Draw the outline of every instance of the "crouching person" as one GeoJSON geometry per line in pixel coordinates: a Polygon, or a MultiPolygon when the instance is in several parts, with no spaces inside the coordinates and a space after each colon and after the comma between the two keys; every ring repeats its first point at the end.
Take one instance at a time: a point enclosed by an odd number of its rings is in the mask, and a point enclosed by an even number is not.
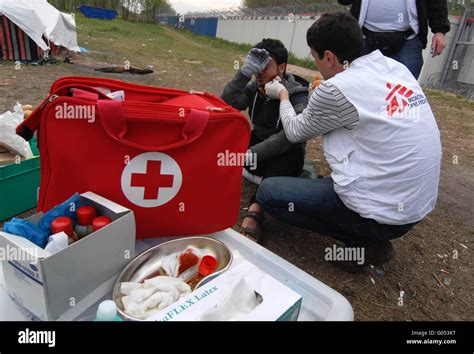
{"type": "Polygon", "coordinates": [[[294,143],[306,141],[322,134],[325,157],[332,170],[331,178],[310,180],[286,177],[277,177],[264,180],[258,189],[257,200],[269,214],[287,223],[331,236],[345,243],[346,247],[364,248],[365,264],[350,259],[340,263],[350,270],[364,269],[360,265],[381,265],[395,257],[391,240],[402,236],[434,209],[438,193],[441,153],[440,135],[432,110],[418,82],[404,65],[375,51],[363,56],[363,36],[358,22],[346,13],[326,13],[310,27],[307,33],[307,41],[316,65],[325,80],[311,95],[308,106],[300,115],[295,112],[285,87],[275,81],[265,86],[267,96],[280,98],[280,116],[287,138],[294,143]]]}
{"type": "MultiPolygon", "coordinates": [[[[242,111],[247,109],[253,126],[248,154],[248,163],[244,170],[244,177],[257,184],[263,179],[274,176],[300,176],[304,164],[305,150],[305,142],[292,143],[287,139],[280,120],[280,102],[265,95],[263,88],[269,82],[278,76],[288,93],[288,98],[297,113],[301,113],[308,103],[308,81],[286,72],[288,57],[288,52],[281,41],[273,39],[265,39],[249,52],[242,67],[225,87],[222,97],[225,102],[242,111]],[[256,80],[252,80],[252,75],[256,75],[256,80]]],[[[257,242],[260,237],[260,224],[263,220],[262,208],[256,203],[255,194],[251,199],[244,215],[242,226],[242,233],[257,242]]]]}

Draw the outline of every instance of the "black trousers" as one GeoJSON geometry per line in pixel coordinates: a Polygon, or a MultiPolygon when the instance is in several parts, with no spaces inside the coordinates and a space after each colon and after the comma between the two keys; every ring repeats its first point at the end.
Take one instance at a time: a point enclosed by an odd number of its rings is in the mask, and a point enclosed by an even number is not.
{"type": "MultiPolygon", "coordinates": [[[[303,146],[299,145],[281,154],[269,158],[262,161],[256,155],[257,161],[257,168],[251,171],[250,167],[245,167],[249,173],[260,176],[264,179],[271,177],[285,176],[292,177],[298,177],[301,173],[304,165],[305,151],[303,146]]],[[[255,135],[253,131],[252,131],[249,148],[263,141],[263,140],[255,135]]],[[[248,203],[250,205],[256,202],[256,196],[258,189],[257,189],[248,203]]]]}

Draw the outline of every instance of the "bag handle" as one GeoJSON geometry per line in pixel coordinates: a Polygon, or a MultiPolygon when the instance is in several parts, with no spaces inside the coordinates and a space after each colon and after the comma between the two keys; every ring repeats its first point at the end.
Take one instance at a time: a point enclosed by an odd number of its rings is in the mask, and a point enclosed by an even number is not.
{"type": "Polygon", "coordinates": [[[183,127],[181,133],[181,139],[173,143],[166,145],[146,145],[137,143],[124,138],[127,131],[127,123],[123,111],[122,102],[113,100],[97,100],[97,107],[101,123],[107,134],[113,139],[122,144],[144,151],[164,151],[178,148],[191,143],[199,138],[203,133],[207,125],[209,118],[209,112],[191,109],[190,114],[183,127]]]}
{"type": "Polygon", "coordinates": [[[43,108],[49,103],[58,97],[70,95],[73,97],[96,101],[99,99],[111,99],[104,93],[92,87],[85,85],[68,85],[70,86],[65,86],[58,89],[49,95],[33,112],[30,116],[22,121],[16,128],[16,133],[27,141],[31,140],[35,131],[37,131],[39,127],[43,108]]]}

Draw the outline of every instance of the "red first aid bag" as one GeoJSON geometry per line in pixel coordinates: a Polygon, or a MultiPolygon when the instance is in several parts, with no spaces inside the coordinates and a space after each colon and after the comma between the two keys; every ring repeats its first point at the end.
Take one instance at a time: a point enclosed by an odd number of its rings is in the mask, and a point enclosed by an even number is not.
{"type": "Polygon", "coordinates": [[[17,133],[29,140],[37,130],[41,160],[41,180],[38,205],[38,211],[46,211],[78,192],[92,191],[134,211],[138,238],[207,234],[225,229],[235,224],[239,213],[242,173],[242,161],[250,140],[250,125],[246,117],[216,96],[206,93],[144,86],[100,78],[66,77],[54,82],[49,97],[17,129],[17,133]],[[111,99],[106,93],[123,91],[124,101],[111,99]]]}

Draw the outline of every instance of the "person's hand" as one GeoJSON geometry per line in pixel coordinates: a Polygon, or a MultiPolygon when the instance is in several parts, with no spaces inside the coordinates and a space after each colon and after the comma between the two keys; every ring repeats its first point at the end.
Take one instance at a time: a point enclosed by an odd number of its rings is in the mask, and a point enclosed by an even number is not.
{"type": "Polygon", "coordinates": [[[244,159],[244,163],[246,167],[250,167],[253,166],[254,162],[254,155],[250,148],[248,149],[245,155],[244,159]]]}
{"type": "Polygon", "coordinates": [[[286,90],[285,86],[284,86],[280,83],[280,79],[278,76],[269,82],[265,85],[265,94],[270,98],[275,99],[279,99],[280,97],[280,93],[284,90],[286,90]]]}
{"type": "Polygon", "coordinates": [[[263,71],[271,60],[271,57],[267,50],[263,49],[253,48],[249,52],[245,60],[243,67],[241,68],[241,72],[246,76],[250,78],[255,75],[263,71]]]}
{"type": "Polygon", "coordinates": [[[433,38],[431,48],[432,48],[431,52],[433,58],[434,57],[441,54],[445,48],[446,46],[446,42],[444,34],[439,32],[435,34],[433,38]]]}

